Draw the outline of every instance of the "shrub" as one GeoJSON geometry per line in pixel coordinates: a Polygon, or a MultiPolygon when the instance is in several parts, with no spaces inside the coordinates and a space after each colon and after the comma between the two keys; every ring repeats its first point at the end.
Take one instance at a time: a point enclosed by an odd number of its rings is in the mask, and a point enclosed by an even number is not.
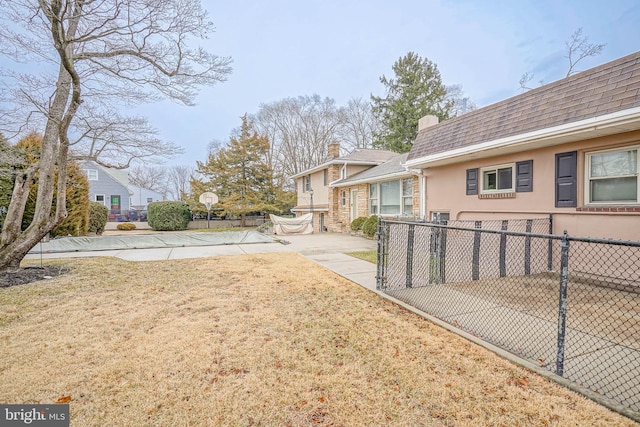
{"type": "MultiPolygon", "coordinates": [[[[77,163],[73,162],[68,164],[67,173],[67,177],[68,183],[66,193],[66,208],[69,215],[55,228],[51,232],[51,237],[68,235],[75,236],[83,236],[87,234],[88,230],[90,204],[89,197],[89,183],[85,174],[77,163]]],[[[53,194],[57,197],[57,191],[53,194]]]]}
{"type": "Polygon", "coordinates": [[[378,226],[378,216],[376,215],[372,215],[366,220],[362,226],[362,230],[365,235],[369,237],[373,237],[376,234],[378,226]]]}
{"type": "Polygon", "coordinates": [[[361,230],[363,225],[367,220],[369,218],[362,216],[364,217],[359,217],[353,220],[351,223],[350,227],[353,232],[361,230]]]}
{"type": "Polygon", "coordinates": [[[186,230],[189,222],[191,218],[191,214],[189,209],[189,205],[183,202],[173,201],[164,201],[162,202],[153,202],[148,205],[148,223],[151,228],[157,231],[165,231],[186,230]]]}
{"type": "Polygon", "coordinates": [[[120,223],[117,225],[117,229],[120,230],[127,231],[136,229],[136,225],[130,222],[123,222],[125,223],[120,223]]]}
{"type": "Polygon", "coordinates": [[[89,211],[89,221],[88,232],[93,233],[100,235],[104,232],[108,218],[108,214],[109,212],[108,208],[101,203],[97,202],[90,202],[89,211]]]}
{"type": "Polygon", "coordinates": [[[273,225],[272,221],[267,221],[262,224],[258,226],[256,230],[259,232],[263,233],[267,233],[271,228],[272,230],[273,225]]]}

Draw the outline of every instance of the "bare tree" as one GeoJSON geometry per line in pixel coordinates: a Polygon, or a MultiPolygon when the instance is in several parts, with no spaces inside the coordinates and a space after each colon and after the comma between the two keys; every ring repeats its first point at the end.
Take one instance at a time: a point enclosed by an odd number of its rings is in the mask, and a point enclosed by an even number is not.
{"type": "Polygon", "coordinates": [[[123,116],[112,108],[101,110],[91,110],[83,107],[78,113],[74,123],[75,139],[70,142],[70,149],[75,160],[90,160],[107,167],[119,169],[129,168],[135,160],[157,163],[183,152],[182,148],[158,138],[158,131],[149,124],[146,118],[138,116],[129,117],[123,116]]]}
{"type": "Polygon", "coordinates": [[[451,85],[446,87],[446,91],[445,100],[451,103],[451,113],[450,113],[452,117],[458,116],[477,109],[476,105],[470,98],[465,96],[464,92],[461,85],[451,85]]]}
{"type": "Polygon", "coordinates": [[[165,168],[161,166],[151,166],[136,164],[130,168],[128,172],[129,178],[129,183],[136,186],[158,192],[166,196],[167,190],[167,172],[165,168]]]}
{"type": "Polygon", "coordinates": [[[16,172],[14,188],[0,238],[0,270],[17,268],[28,251],[43,237],[66,217],[66,169],[72,144],[82,136],[73,133],[77,119],[85,110],[82,104],[91,105],[94,111],[105,111],[109,105],[130,105],[167,97],[190,106],[200,86],[223,82],[230,71],[230,60],[213,55],[200,48],[190,48],[191,40],[204,38],[214,29],[198,0],[122,0],[100,1],[72,0],[3,0],[0,16],[0,48],[5,55],[19,62],[29,63],[34,73],[8,72],[2,74],[14,83],[2,92],[5,102],[12,103],[0,113],[2,124],[18,123],[22,125],[15,132],[39,125],[45,126],[40,160],[16,172]],[[38,187],[33,222],[22,232],[20,228],[30,183],[38,175],[38,187]],[[56,204],[52,211],[54,186],[57,190],[56,204]]]}
{"type": "MultiPolygon", "coordinates": [[[[580,28],[573,32],[565,44],[566,53],[564,57],[568,59],[568,69],[565,77],[568,77],[575,73],[575,68],[577,63],[588,57],[596,56],[602,53],[603,49],[607,45],[590,43],[588,37],[583,35],[583,30],[581,26],[580,28]]],[[[520,89],[523,91],[532,89],[528,85],[530,81],[534,79],[534,74],[530,72],[525,72],[521,77],[519,81],[520,89]]],[[[541,86],[545,84],[544,80],[540,80],[538,82],[541,86]]]]}
{"type": "Polygon", "coordinates": [[[261,105],[257,114],[251,118],[254,122],[259,133],[268,137],[271,145],[266,161],[273,169],[278,174],[289,176],[324,162],[327,157],[327,148],[329,143],[336,140],[342,118],[332,98],[322,98],[318,95],[311,96],[300,96],[296,98],[288,98],[268,104],[261,105]]]}
{"type": "Polygon", "coordinates": [[[566,76],[568,77],[577,71],[574,71],[576,64],[585,58],[599,55],[605,47],[605,44],[599,44],[589,43],[589,40],[587,36],[583,36],[582,30],[584,29],[580,28],[575,31],[565,43],[566,53],[566,57],[569,63],[569,67],[566,76]]]}
{"type": "Polygon", "coordinates": [[[191,179],[195,177],[196,173],[195,167],[184,165],[176,165],[167,170],[167,195],[169,199],[186,201],[191,190],[190,185],[191,179]]]}
{"type": "Polygon", "coordinates": [[[336,138],[341,144],[346,151],[350,152],[356,149],[367,148],[372,148],[373,135],[379,130],[379,124],[372,111],[370,102],[366,101],[362,98],[354,98],[349,100],[346,106],[339,108],[340,119],[340,125],[337,129],[336,138]]]}

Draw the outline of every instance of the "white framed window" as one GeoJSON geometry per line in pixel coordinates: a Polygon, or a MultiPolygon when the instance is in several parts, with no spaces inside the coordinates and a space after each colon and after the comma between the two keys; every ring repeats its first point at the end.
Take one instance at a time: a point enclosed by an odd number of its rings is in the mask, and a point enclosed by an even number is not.
{"type": "Polygon", "coordinates": [[[515,174],[514,172],[515,164],[508,164],[481,168],[480,173],[481,187],[481,193],[510,192],[515,191],[515,174]]]}
{"type": "Polygon", "coordinates": [[[378,184],[370,184],[369,187],[369,211],[370,215],[377,215],[379,211],[378,208],[378,184]]]}
{"type": "Polygon", "coordinates": [[[305,192],[309,192],[311,189],[311,176],[310,174],[303,177],[303,191],[305,192]]]}
{"type": "Polygon", "coordinates": [[[347,200],[347,191],[345,190],[341,190],[341,199],[340,197],[341,202],[341,206],[344,207],[346,206],[347,200]]]}
{"type": "Polygon", "coordinates": [[[105,195],[101,194],[96,194],[95,197],[95,201],[99,203],[101,203],[106,206],[105,199],[105,195]]]}
{"type": "Polygon", "coordinates": [[[369,211],[370,215],[413,215],[413,178],[406,178],[406,179],[382,182],[369,185],[369,211]]]}
{"type": "Polygon", "coordinates": [[[93,181],[97,181],[98,179],[98,170],[94,169],[85,169],[84,171],[86,172],[88,180],[93,181]]]}
{"type": "Polygon", "coordinates": [[[585,203],[590,204],[639,204],[640,198],[638,179],[638,165],[640,146],[634,146],[621,149],[605,150],[596,152],[586,153],[585,166],[585,203]]]}
{"type": "Polygon", "coordinates": [[[402,213],[405,215],[409,215],[413,214],[413,178],[407,178],[402,180],[402,197],[403,201],[402,208],[402,213]]]}

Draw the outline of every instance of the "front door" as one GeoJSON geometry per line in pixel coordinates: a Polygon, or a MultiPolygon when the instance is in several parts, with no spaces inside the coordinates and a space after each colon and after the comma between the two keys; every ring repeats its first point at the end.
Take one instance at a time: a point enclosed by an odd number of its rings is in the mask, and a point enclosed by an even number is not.
{"type": "Polygon", "coordinates": [[[120,201],[121,203],[120,196],[118,195],[111,195],[110,200],[111,198],[111,204],[110,202],[111,208],[111,213],[115,214],[119,214],[121,213],[120,208],[121,210],[120,201]]]}
{"type": "Polygon", "coordinates": [[[357,202],[358,190],[356,189],[352,189],[350,193],[350,221],[352,221],[358,217],[358,206],[357,202]]]}

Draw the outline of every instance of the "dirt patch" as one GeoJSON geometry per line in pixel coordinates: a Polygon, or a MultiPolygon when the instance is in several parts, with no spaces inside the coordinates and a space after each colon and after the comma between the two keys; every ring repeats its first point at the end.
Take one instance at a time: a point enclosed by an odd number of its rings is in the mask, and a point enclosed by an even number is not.
{"type": "Polygon", "coordinates": [[[45,281],[4,289],[0,296],[0,401],[8,403],[48,403],[70,399],[71,424],[84,426],[175,425],[353,426],[368,425],[432,425],[439,426],[514,425],[631,426],[635,423],[581,396],[513,364],[336,275],[299,255],[284,253],[136,263],[109,258],[75,259],[70,273],[45,281]]]}
{"type": "Polygon", "coordinates": [[[48,265],[46,266],[29,266],[13,272],[0,272],[0,288],[7,288],[13,286],[21,285],[37,281],[50,279],[69,272],[69,268],[48,265]]]}

